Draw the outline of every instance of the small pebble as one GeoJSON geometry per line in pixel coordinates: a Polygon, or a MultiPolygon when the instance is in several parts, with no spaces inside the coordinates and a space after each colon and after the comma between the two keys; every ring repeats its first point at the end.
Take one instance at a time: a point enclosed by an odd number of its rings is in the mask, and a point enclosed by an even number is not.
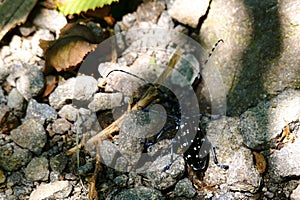
{"type": "Polygon", "coordinates": [[[45,145],[47,141],[47,138],[46,133],[43,126],[35,121],[36,120],[30,120],[25,122],[21,125],[15,129],[11,131],[11,137],[14,142],[24,148],[26,148],[38,155],[42,154],[42,150],[45,145]]]}
{"type": "Polygon", "coordinates": [[[46,198],[50,197],[54,199],[64,199],[68,197],[71,192],[73,187],[69,182],[70,181],[57,181],[55,182],[50,183],[46,184],[43,184],[37,187],[30,195],[29,200],[48,199],[46,198]]]}
{"type": "Polygon", "coordinates": [[[52,125],[52,129],[55,133],[59,134],[63,134],[67,132],[71,128],[72,124],[65,119],[64,118],[60,118],[60,119],[55,120],[52,125]]]}
{"type": "Polygon", "coordinates": [[[44,157],[36,157],[32,159],[25,169],[25,176],[28,180],[33,181],[47,181],[49,177],[49,173],[48,160],[44,157]]]}
{"type": "Polygon", "coordinates": [[[189,179],[185,178],[181,180],[176,184],[174,192],[175,192],[176,196],[180,196],[184,197],[191,198],[195,196],[197,192],[195,188],[194,188],[192,183],[189,179]]]}
{"type": "Polygon", "coordinates": [[[43,103],[38,103],[35,99],[31,99],[29,102],[26,112],[25,120],[29,120],[33,119],[34,120],[42,125],[43,125],[46,123],[53,121],[57,118],[57,113],[55,109],[47,104],[43,103]]]}
{"type": "Polygon", "coordinates": [[[29,150],[21,148],[17,145],[14,143],[8,143],[0,147],[0,167],[7,171],[15,171],[19,169],[20,167],[24,166],[31,160],[32,156],[32,155],[29,150]]]}
{"type": "Polygon", "coordinates": [[[59,111],[58,114],[59,116],[68,120],[72,122],[74,122],[76,120],[78,112],[78,109],[75,108],[71,105],[67,105],[63,106],[59,111]]]}

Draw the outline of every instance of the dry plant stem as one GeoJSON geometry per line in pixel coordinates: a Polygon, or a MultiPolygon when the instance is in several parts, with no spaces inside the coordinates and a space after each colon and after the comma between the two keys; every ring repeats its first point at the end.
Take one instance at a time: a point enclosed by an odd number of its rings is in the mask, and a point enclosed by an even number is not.
{"type": "MultiPolygon", "coordinates": [[[[94,173],[92,178],[90,182],[89,196],[89,200],[94,200],[94,199],[98,200],[98,195],[96,189],[96,182],[98,175],[98,174],[101,170],[102,166],[101,165],[101,160],[99,148],[103,140],[108,139],[109,139],[113,140],[113,136],[119,131],[120,124],[121,125],[126,117],[127,117],[128,113],[125,113],[118,119],[106,128],[93,137],[88,141],[88,143],[97,144],[96,147],[97,151],[96,152],[96,164],[94,173]]],[[[158,95],[158,91],[156,87],[154,86],[150,86],[141,99],[132,107],[131,111],[140,109],[140,107],[145,107],[149,105],[153,100],[157,99],[158,95]]],[[[168,65],[168,66],[158,78],[155,82],[156,83],[162,83],[169,79],[175,66],[181,55],[181,52],[178,48],[173,55],[168,65]]]]}
{"type": "MultiPolygon", "coordinates": [[[[114,134],[119,131],[119,128],[122,123],[127,115],[129,113],[125,113],[119,118],[106,128],[93,137],[87,142],[92,144],[97,142],[102,141],[105,139],[109,139],[113,138],[114,134]]],[[[158,92],[156,87],[152,86],[145,92],[145,93],[141,99],[132,107],[131,111],[138,110],[142,107],[147,107],[153,100],[157,99],[158,92]]],[[[158,83],[162,84],[163,83],[170,78],[171,74],[182,53],[178,48],[175,53],[173,55],[168,65],[168,66],[163,72],[157,79],[154,83],[158,83]]]]}
{"type": "MultiPolygon", "coordinates": [[[[95,169],[93,175],[90,180],[90,185],[88,197],[88,200],[98,200],[98,193],[96,189],[96,186],[98,175],[102,168],[100,161],[100,158],[97,158],[101,155],[97,154],[96,155],[96,162],[95,169]]],[[[99,151],[98,147],[97,149],[97,153],[99,151]]]]}

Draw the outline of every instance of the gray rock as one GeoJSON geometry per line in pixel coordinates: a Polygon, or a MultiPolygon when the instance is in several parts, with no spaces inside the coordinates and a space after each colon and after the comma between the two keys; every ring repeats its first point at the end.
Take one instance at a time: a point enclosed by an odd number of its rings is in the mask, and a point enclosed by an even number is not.
{"type": "Polygon", "coordinates": [[[29,150],[20,148],[19,146],[13,143],[9,143],[2,146],[0,148],[0,167],[1,167],[7,171],[13,171],[17,170],[21,167],[27,164],[30,160],[32,156],[32,155],[29,150]]]}
{"type": "Polygon", "coordinates": [[[35,30],[36,32],[36,27],[25,24],[25,25],[19,27],[20,33],[23,34],[21,35],[26,37],[28,36],[33,33],[34,33],[35,30]]]}
{"type": "MultiPolygon", "coordinates": [[[[137,91],[137,88],[142,84],[140,80],[125,73],[119,72],[120,73],[116,72],[115,73],[111,73],[107,79],[106,78],[107,85],[106,83],[105,90],[108,91],[115,91],[113,90],[119,91],[123,93],[123,95],[130,96],[133,92],[137,91]]],[[[103,76],[105,76],[111,71],[115,69],[122,69],[122,67],[125,67],[119,64],[111,63],[105,62],[107,63],[101,63],[98,68],[99,73],[103,76]]],[[[126,54],[124,57],[125,62],[130,62],[130,57],[134,57],[132,58],[135,59],[135,53],[129,53],[131,54],[126,54]]],[[[133,73],[131,70],[128,72],[135,74],[135,70],[133,73]]],[[[137,75],[140,77],[143,77],[141,76],[137,75]]],[[[130,69],[132,69],[131,66],[130,69]]]]}
{"type": "MultiPolygon", "coordinates": [[[[213,161],[212,156],[210,152],[210,160],[208,168],[205,173],[203,180],[206,184],[211,185],[218,185],[227,181],[227,173],[231,170],[232,166],[230,164],[233,160],[233,156],[243,145],[243,137],[239,133],[238,128],[239,119],[236,117],[228,117],[224,116],[219,119],[210,121],[207,124],[206,131],[207,137],[211,143],[215,148],[217,158],[220,163],[229,165],[229,169],[227,170],[222,169],[216,165],[213,161]]],[[[202,120],[205,121],[205,118],[202,120]]]]}
{"type": "Polygon", "coordinates": [[[5,200],[9,198],[8,197],[6,194],[2,193],[0,193],[0,199],[3,200],[1,199],[5,200]]]}
{"type": "Polygon", "coordinates": [[[58,171],[56,172],[62,173],[62,172],[65,168],[67,164],[68,160],[67,156],[63,153],[61,153],[55,156],[50,158],[50,166],[53,171],[58,171]]]}
{"type": "Polygon", "coordinates": [[[123,15],[122,21],[123,25],[128,29],[132,27],[136,22],[136,13],[130,13],[128,14],[124,16],[123,15]]]}
{"type": "Polygon", "coordinates": [[[300,145],[300,139],[296,138],[294,142],[295,143],[290,143],[286,146],[281,149],[276,151],[272,154],[270,156],[268,160],[270,176],[271,177],[273,181],[278,182],[285,180],[285,178],[291,177],[298,176],[300,175],[300,168],[299,170],[300,162],[300,155],[299,151],[300,145]]]}
{"type": "Polygon", "coordinates": [[[291,195],[290,198],[292,200],[296,200],[300,199],[300,185],[298,185],[296,189],[293,190],[291,195]]]}
{"type": "Polygon", "coordinates": [[[59,109],[67,103],[67,101],[71,101],[72,100],[74,96],[73,91],[75,87],[76,81],[76,79],[74,78],[70,78],[65,82],[60,85],[57,86],[55,90],[51,93],[49,97],[49,101],[50,105],[56,109],[59,109]]]}
{"type": "Polygon", "coordinates": [[[279,95],[270,101],[260,103],[255,107],[248,110],[244,113],[241,116],[239,127],[241,133],[244,138],[244,142],[249,148],[257,150],[262,150],[274,146],[275,138],[280,135],[285,126],[289,123],[295,121],[299,120],[300,116],[300,92],[296,90],[291,90],[291,89],[283,92],[279,95]]]}
{"type": "Polygon", "coordinates": [[[55,131],[53,132],[59,134],[63,134],[65,133],[69,130],[71,129],[72,124],[65,119],[64,118],[60,118],[60,119],[55,120],[52,125],[52,131],[55,131]]]}
{"type": "Polygon", "coordinates": [[[62,177],[61,173],[60,173],[57,171],[51,171],[49,177],[49,182],[53,182],[61,180],[63,180],[61,179],[65,177],[62,177]]]}
{"type": "Polygon", "coordinates": [[[16,116],[21,117],[23,116],[27,105],[24,97],[20,94],[16,88],[13,88],[9,94],[7,100],[7,105],[11,108],[16,116]]]}
{"type": "Polygon", "coordinates": [[[43,126],[35,121],[33,120],[28,120],[21,125],[15,129],[11,131],[11,137],[14,142],[20,146],[24,148],[26,148],[38,155],[41,154],[42,150],[46,143],[47,139],[46,133],[43,126]]]}
{"type": "MultiPolygon", "coordinates": [[[[54,36],[53,35],[49,30],[44,29],[40,29],[35,32],[35,33],[32,37],[30,41],[31,46],[30,51],[35,55],[35,60],[40,60],[36,58],[37,57],[43,57],[44,55],[42,48],[39,46],[40,42],[40,40],[54,40],[54,36]]],[[[44,69],[45,65],[42,65],[41,68],[44,69]]]]}
{"type": "Polygon", "coordinates": [[[201,1],[193,1],[187,2],[183,0],[175,0],[171,7],[168,11],[170,15],[173,18],[181,23],[188,25],[194,28],[196,28],[198,24],[200,17],[204,16],[208,8],[209,4],[209,0],[201,1]]]}
{"type": "Polygon", "coordinates": [[[274,193],[270,192],[271,191],[266,191],[265,193],[264,191],[264,196],[265,196],[269,199],[274,199],[274,195],[275,197],[274,193]]]}
{"type": "Polygon", "coordinates": [[[173,154],[174,158],[174,160],[169,168],[170,169],[164,170],[164,169],[171,161],[171,155],[167,155],[162,157],[157,158],[147,169],[143,174],[144,180],[146,186],[150,186],[160,190],[164,190],[171,187],[176,184],[178,180],[182,177],[185,171],[185,162],[183,158],[183,157],[173,154]]]}
{"type": "Polygon", "coordinates": [[[12,112],[11,112],[9,107],[3,104],[0,104],[0,134],[2,133],[6,133],[10,131],[12,129],[18,126],[19,124],[18,119],[14,116],[12,112]]]}
{"type": "Polygon", "coordinates": [[[167,6],[167,10],[171,10],[170,9],[172,6],[175,0],[165,0],[166,6],[167,6]]]}
{"type": "Polygon", "coordinates": [[[101,110],[106,110],[111,109],[116,107],[121,106],[122,101],[123,97],[122,93],[96,93],[93,98],[93,99],[89,105],[88,104],[88,108],[94,112],[97,112],[101,110]]]}
{"type": "Polygon", "coordinates": [[[161,192],[157,190],[152,188],[148,188],[143,186],[139,186],[131,189],[127,189],[123,190],[113,197],[113,200],[128,199],[143,200],[147,200],[151,199],[152,200],[162,200],[166,198],[161,194],[161,192]]]}
{"type": "Polygon", "coordinates": [[[47,181],[49,176],[49,167],[48,160],[44,157],[34,157],[27,166],[24,171],[25,172],[25,176],[28,180],[33,181],[47,181]]]}
{"type": "MultiPolygon", "coordinates": [[[[37,66],[41,64],[41,57],[43,56],[43,52],[39,45],[39,41],[40,39],[49,40],[53,40],[53,36],[50,32],[50,31],[43,29],[38,29],[34,34],[34,35],[26,38],[24,37],[19,38],[21,37],[14,36],[12,41],[9,46],[5,46],[4,50],[2,50],[1,55],[6,66],[13,66],[20,62],[27,65],[35,65],[37,66]]],[[[20,73],[24,73],[24,71],[20,71],[20,73]]],[[[40,68],[44,68],[41,65],[40,68]]]]}
{"type": "Polygon", "coordinates": [[[1,86],[0,87],[0,104],[6,104],[7,102],[6,98],[4,94],[4,92],[1,86]]]}
{"type": "Polygon", "coordinates": [[[170,30],[173,29],[174,25],[175,26],[174,22],[173,22],[171,17],[167,11],[163,11],[160,16],[158,20],[157,24],[159,28],[162,28],[170,30]]]}
{"type": "Polygon", "coordinates": [[[179,181],[178,182],[175,187],[174,191],[176,196],[186,197],[188,198],[192,198],[196,195],[197,191],[196,190],[193,186],[192,182],[187,178],[185,178],[179,181]]]}
{"type": "Polygon", "coordinates": [[[78,180],[78,176],[75,175],[71,173],[66,173],[65,175],[65,179],[71,181],[78,180]]]}
{"type": "Polygon", "coordinates": [[[77,76],[79,77],[69,79],[64,83],[58,86],[54,91],[49,97],[49,101],[50,105],[54,107],[55,109],[59,109],[69,101],[74,100],[73,105],[80,107],[84,106],[85,102],[91,100],[92,97],[97,90],[98,89],[97,82],[93,77],[89,76],[77,76]]]}
{"type": "Polygon", "coordinates": [[[78,111],[78,116],[75,122],[71,128],[71,130],[75,132],[75,133],[79,133],[79,135],[89,132],[97,132],[103,129],[101,128],[97,118],[96,113],[92,112],[89,110],[82,108],[81,107],[78,111]]]}
{"type": "Polygon", "coordinates": [[[120,157],[121,154],[120,153],[117,146],[111,142],[104,140],[101,145],[99,149],[100,154],[102,159],[101,162],[107,166],[109,166],[119,171],[127,171],[127,168],[128,162],[120,164],[118,163],[123,160],[119,159],[118,157],[116,163],[114,163],[114,159],[116,159],[116,156],[120,157]]]}
{"type": "Polygon", "coordinates": [[[9,45],[10,45],[10,49],[13,51],[18,51],[16,50],[21,49],[22,43],[22,38],[20,36],[16,35],[14,35],[9,45]]]}
{"type": "Polygon", "coordinates": [[[6,144],[12,142],[12,141],[9,135],[5,134],[0,134],[0,146],[4,146],[6,144]]]}
{"type": "Polygon", "coordinates": [[[225,43],[217,48],[206,67],[214,66],[219,70],[222,75],[226,92],[228,96],[227,108],[228,114],[237,116],[249,108],[256,105],[268,96],[272,96],[279,93],[287,88],[299,88],[299,65],[300,59],[297,55],[299,54],[299,21],[296,16],[291,13],[300,7],[298,0],[290,0],[279,3],[273,0],[261,1],[257,0],[244,2],[237,0],[228,1],[218,0],[213,0],[211,4],[207,18],[203,23],[200,31],[201,43],[206,46],[208,51],[219,39],[223,39],[225,43]]]}
{"type": "Polygon", "coordinates": [[[60,32],[60,29],[64,27],[67,23],[67,21],[64,15],[55,10],[46,9],[42,8],[43,9],[38,10],[38,12],[35,16],[33,20],[33,24],[38,27],[45,29],[47,29],[55,33],[56,33],[56,37],[58,37],[60,32]]]}
{"type": "Polygon", "coordinates": [[[160,1],[148,1],[143,3],[138,7],[136,12],[137,14],[137,21],[140,22],[151,22],[155,24],[157,21],[162,12],[165,8],[165,4],[164,1],[158,0],[160,1]]]}
{"type": "Polygon", "coordinates": [[[123,122],[120,128],[120,134],[119,132],[120,137],[116,141],[117,145],[118,143],[118,148],[124,158],[128,160],[132,166],[136,166],[140,161],[145,162],[144,157],[147,154],[143,154],[142,151],[144,147],[143,143],[147,137],[151,136],[156,133],[160,131],[161,125],[165,124],[163,122],[162,117],[155,113],[151,114],[140,111],[134,111],[129,113],[125,120],[123,122]]]}
{"type": "Polygon", "coordinates": [[[9,67],[6,65],[4,63],[1,57],[0,58],[0,83],[2,83],[6,78],[9,74],[10,72],[10,67],[9,67]]]}
{"type": "Polygon", "coordinates": [[[254,193],[258,191],[260,187],[262,180],[262,178],[253,163],[253,156],[250,150],[247,149],[242,147],[233,155],[232,161],[230,164],[230,170],[228,170],[227,181],[228,186],[230,190],[236,191],[249,192],[254,193]]]}
{"type": "Polygon", "coordinates": [[[31,99],[29,102],[26,113],[25,120],[34,120],[42,125],[43,125],[46,123],[48,123],[55,120],[57,118],[57,114],[56,110],[47,104],[42,103],[38,103],[35,99],[31,99]]]}
{"type": "Polygon", "coordinates": [[[25,182],[25,179],[23,175],[20,171],[16,171],[13,173],[9,176],[8,175],[7,181],[7,185],[8,187],[12,187],[16,185],[21,184],[25,182]]]}
{"type": "Polygon", "coordinates": [[[74,122],[76,120],[78,112],[78,109],[73,107],[72,105],[67,105],[63,106],[59,111],[58,114],[59,116],[68,120],[72,122],[74,122]]]}
{"type": "Polygon", "coordinates": [[[45,184],[38,186],[36,190],[33,191],[30,195],[29,200],[46,199],[64,199],[68,197],[71,192],[73,187],[72,186],[69,181],[56,181],[56,182],[45,184]]]}
{"type": "Polygon", "coordinates": [[[115,184],[116,183],[118,186],[122,187],[125,187],[127,184],[129,177],[124,174],[122,175],[121,175],[117,177],[113,180],[115,184]]]}
{"type": "Polygon", "coordinates": [[[76,76],[76,81],[73,89],[74,91],[74,99],[80,101],[86,101],[91,99],[94,94],[98,89],[98,83],[96,79],[94,77],[90,76],[78,76],[77,78],[76,76]]]}
{"type": "Polygon", "coordinates": [[[26,100],[30,100],[32,98],[37,96],[41,93],[44,88],[45,81],[43,73],[35,66],[30,66],[23,68],[23,72],[21,76],[17,79],[16,83],[16,87],[17,89],[23,96],[26,100]]]}
{"type": "Polygon", "coordinates": [[[212,200],[234,200],[237,198],[234,198],[233,194],[228,192],[224,194],[221,194],[221,195],[217,197],[213,197],[212,200]]]}
{"type": "Polygon", "coordinates": [[[20,199],[24,199],[28,197],[32,191],[32,187],[28,186],[17,186],[13,188],[13,194],[19,198],[20,199]]]}

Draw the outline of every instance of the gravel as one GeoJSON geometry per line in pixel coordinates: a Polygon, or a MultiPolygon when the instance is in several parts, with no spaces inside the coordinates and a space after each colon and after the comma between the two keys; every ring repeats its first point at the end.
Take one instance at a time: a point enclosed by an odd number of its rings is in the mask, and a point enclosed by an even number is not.
{"type": "Polygon", "coordinates": [[[30,100],[32,98],[37,96],[41,93],[44,88],[44,82],[45,82],[43,73],[35,66],[26,66],[25,69],[21,70],[23,71],[23,74],[18,78],[16,82],[16,86],[17,90],[21,93],[26,100],[30,100]]]}
{"type": "Polygon", "coordinates": [[[24,166],[30,161],[32,157],[32,153],[29,150],[21,148],[17,145],[13,143],[9,143],[0,147],[0,165],[4,170],[9,171],[15,171],[24,166]]]}
{"type": "Polygon", "coordinates": [[[169,155],[164,156],[158,158],[153,162],[151,164],[143,174],[145,178],[146,186],[150,186],[152,187],[160,190],[164,190],[169,188],[175,185],[182,177],[185,171],[185,166],[184,159],[180,156],[178,156],[174,154],[174,159],[175,160],[171,161],[171,156],[169,155]],[[164,168],[171,162],[172,162],[170,167],[166,171],[164,168]]]}
{"type": "Polygon", "coordinates": [[[14,116],[12,112],[11,112],[9,107],[3,104],[0,104],[0,134],[8,132],[19,125],[19,123],[18,119],[14,116]]]}
{"type": "Polygon", "coordinates": [[[32,159],[27,166],[24,171],[25,172],[25,176],[28,180],[33,181],[47,181],[49,177],[49,169],[48,165],[49,161],[44,157],[36,157],[32,159]]]}
{"type": "MultiPolygon", "coordinates": [[[[89,65],[87,70],[80,69],[78,75],[64,72],[57,75],[58,85],[49,97],[42,96],[45,88],[45,81],[43,52],[39,45],[40,39],[51,40],[58,37],[60,28],[66,24],[66,18],[54,10],[37,7],[27,23],[18,27],[0,46],[0,199],[88,199],[89,180],[77,175],[93,172],[96,154],[100,150],[102,169],[96,183],[99,199],[264,199],[299,199],[299,167],[300,99],[299,86],[299,49],[298,45],[299,27],[294,13],[299,3],[293,0],[277,3],[273,1],[257,1],[242,3],[238,0],[226,1],[214,0],[210,1],[193,2],[187,3],[181,0],[158,0],[156,1],[143,1],[134,12],[124,15],[121,21],[116,22],[114,29],[116,33],[120,33],[117,38],[118,52],[117,63],[111,62],[111,56],[101,56],[102,50],[110,49],[105,41],[99,45],[104,49],[97,51],[95,66],[89,65]],[[170,155],[172,140],[163,138],[146,150],[144,145],[145,139],[160,131],[165,122],[165,111],[158,105],[152,105],[153,111],[132,112],[125,117],[124,123],[119,125],[120,131],[113,141],[104,140],[99,147],[97,144],[85,145],[79,152],[79,172],[77,168],[77,154],[68,155],[68,150],[76,146],[76,140],[83,144],[102,130],[112,121],[126,111],[128,102],[135,102],[142,93],[142,86],[146,82],[127,73],[115,72],[106,77],[111,70],[120,69],[127,71],[152,83],[165,68],[177,46],[183,49],[182,55],[174,70],[184,76],[172,76],[171,81],[177,85],[191,83],[200,68],[205,83],[198,88],[200,111],[206,114],[201,120],[201,127],[214,147],[219,163],[230,165],[227,171],[214,164],[211,154],[208,168],[200,177],[203,182],[188,179],[187,167],[181,154],[176,148],[173,160],[170,155]],[[220,43],[206,63],[208,51],[220,38],[224,40],[224,44],[220,43]],[[228,112],[230,116],[209,116],[209,101],[214,105],[213,115],[228,112]],[[101,74],[103,78],[99,78],[98,74],[83,74],[90,69],[101,74]],[[266,170],[261,170],[260,165],[264,160],[268,161],[266,170]],[[228,108],[222,99],[222,95],[228,97],[228,108]],[[99,87],[105,78],[107,83],[104,88],[99,87]],[[290,133],[280,141],[277,140],[284,133],[290,133]],[[195,40],[200,40],[206,51],[195,40]],[[201,27],[199,36],[195,27],[201,27]],[[9,44],[4,43],[10,39],[9,44]],[[128,31],[125,35],[122,31],[128,31]]],[[[88,26],[99,27],[97,23],[90,22],[88,26]]],[[[104,33],[104,28],[98,28],[100,35],[104,33]]]]}
{"type": "Polygon", "coordinates": [[[76,119],[78,111],[79,110],[75,108],[71,105],[67,105],[63,106],[59,111],[58,114],[59,116],[68,120],[72,122],[74,122],[76,119]]]}
{"type": "Polygon", "coordinates": [[[71,101],[74,100],[74,105],[78,103],[80,107],[81,106],[80,104],[90,100],[98,88],[98,84],[96,80],[93,77],[89,76],[78,76],[80,77],[72,78],[68,79],[66,82],[58,86],[54,91],[49,97],[49,101],[50,105],[56,109],[59,109],[66,104],[71,101]]]}
{"type": "Polygon", "coordinates": [[[63,153],[61,153],[54,156],[55,157],[50,158],[50,166],[53,171],[58,171],[56,172],[62,173],[66,166],[68,161],[68,157],[63,153]]]}
{"type": "Polygon", "coordinates": [[[4,104],[8,102],[7,101],[4,95],[4,92],[1,86],[0,89],[0,104],[4,104]]]}
{"type": "Polygon", "coordinates": [[[270,155],[269,160],[269,168],[270,172],[272,175],[271,176],[274,181],[279,182],[285,180],[285,179],[290,177],[299,176],[300,174],[300,168],[299,170],[300,162],[300,156],[299,152],[300,140],[298,139],[293,143],[288,145],[270,155]]]}
{"type": "Polygon", "coordinates": [[[144,200],[148,199],[157,200],[161,200],[165,199],[161,192],[152,188],[149,188],[141,186],[140,187],[136,187],[131,189],[126,189],[120,192],[113,197],[112,200],[127,199],[139,199],[144,200]]]}
{"type": "Polygon", "coordinates": [[[104,93],[96,93],[93,98],[93,99],[89,105],[88,106],[89,109],[95,112],[106,110],[113,109],[113,108],[121,106],[123,95],[122,93],[114,93],[110,94],[104,93]]]}
{"type": "Polygon", "coordinates": [[[187,178],[184,178],[177,182],[177,183],[174,190],[175,195],[180,197],[193,198],[196,194],[196,190],[193,186],[192,182],[187,178]]]}
{"type": "Polygon", "coordinates": [[[260,187],[262,182],[262,178],[252,162],[253,158],[251,151],[248,149],[244,148],[234,154],[232,160],[233,160],[230,164],[230,170],[228,171],[227,178],[227,183],[230,190],[236,191],[247,192],[256,193],[260,187]]]}
{"type": "Polygon", "coordinates": [[[148,22],[157,23],[157,21],[162,12],[165,8],[165,2],[161,0],[157,1],[149,1],[141,4],[138,8],[136,12],[137,14],[137,21],[140,22],[148,22]]]}
{"type": "Polygon", "coordinates": [[[198,25],[199,18],[202,17],[206,14],[209,4],[210,0],[200,1],[194,1],[187,3],[186,1],[182,0],[175,0],[171,7],[168,11],[171,17],[181,23],[188,25],[193,28],[196,28],[198,25]]]}
{"type": "Polygon", "coordinates": [[[42,152],[42,150],[45,145],[47,141],[47,136],[43,126],[34,120],[28,120],[21,125],[19,126],[15,129],[11,131],[11,138],[14,142],[20,146],[29,150],[39,156],[42,152]]]}
{"type": "Polygon", "coordinates": [[[15,116],[22,117],[24,115],[26,108],[27,104],[24,97],[21,94],[16,88],[13,88],[9,94],[7,98],[7,106],[11,108],[9,109],[12,109],[15,116]]]}
{"type": "Polygon", "coordinates": [[[54,182],[47,184],[40,185],[37,189],[32,192],[29,199],[31,200],[44,199],[60,199],[67,198],[71,192],[73,187],[72,186],[69,182],[70,181],[58,181],[54,182]]]}
{"type": "Polygon", "coordinates": [[[55,33],[57,38],[59,36],[60,30],[61,29],[67,24],[67,20],[64,15],[55,10],[44,9],[40,9],[36,14],[34,17],[33,22],[33,24],[39,28],[50,30],[50,31],[55,33]]]}
{"type": "Polygon", "coordinates": [[[30,120],[34,120],[40,124],[43,125],[50,122],[54,121],[57,117],[57,113],[55,109],[47,104],[43,103],[39,103],[34,99],[33,99],[29,101],[26,112],[25,121],[30,120]]]}
{"type": "Polygon", "coordinates": [[[298,185],[296,189],[293,190],[291,195],[290,198],[292,200],[296,200],[300,198],[300,186],[298,185]]]}
{"type": "Polygon", "coordinates": [[[251,108],[241,115],[241,121],[239,125],[239,128],[242,135],[245,143],[249,148],[257,150],[264,150],[274,146],[275,138],[280,135],[285,126],[290,123],[299,120],[300,114],[300,91],[290,89],[283,92],[279,95],[270,101],[262,102],[255,107],[251,108]]]}
{"type": "Polygon", "coordinates": [[[59,134],[63,134],[67,132],[71,129],[72,124],[70,122],[63,118],[62,118],[55,120],[52,125],[52,131],[55,133],[59,134]]]}

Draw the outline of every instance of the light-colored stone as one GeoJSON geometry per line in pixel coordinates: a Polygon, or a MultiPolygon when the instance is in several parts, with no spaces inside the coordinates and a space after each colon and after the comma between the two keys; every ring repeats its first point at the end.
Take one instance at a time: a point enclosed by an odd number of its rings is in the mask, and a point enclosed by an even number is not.
{"type": "Polygon", "coordinates": [[[72,189],[72,185],[68,182],[70,181],[57,181],[52,183],[41,185],[35,190],[31,193],[29,200],[38,200],[47,199],[48,197],[57,198],[66,198],[70,193],[72,189]],[[62,195],[59,195],[60,194],[62,195]]]}
{"type": "Polygon", "coordinates": [[[209,4],[209,0],[192,0],[188,1],[182,0],[176,0],[172,5],[171,9],[169,11],[169,15],[170,13],[171,17],[178,21],[182,23],[190,26],[194,28],[196,28],[198,24],[200,17],[204,16],[208,8],[209,4]]]}

